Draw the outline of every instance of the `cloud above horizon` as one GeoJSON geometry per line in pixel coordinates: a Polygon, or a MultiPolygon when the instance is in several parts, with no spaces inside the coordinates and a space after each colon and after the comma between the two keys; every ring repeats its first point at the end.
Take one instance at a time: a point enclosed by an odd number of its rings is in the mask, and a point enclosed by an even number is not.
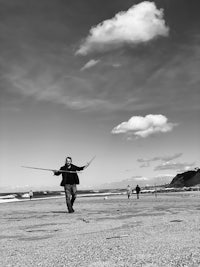
{"type": "MultiPolygon", "coordinates": [[[[129,100],[116,99],[108,98],[106,92],[103,98],[95,87],[96,80],[88,79],[78,73],[78,75],[71,75],[61,72],[59,74],[50,67],[44,72],[37,68],[36,73],[34,73],[30,65],[15,66],[14,63],[11,70],[5,75],[6,81],[4,88],[6,88],[15,98],[16,103],[18,99],[22,100],[21,95],[25,100],[32,99],[37,102],[41,102],[51,103],[62,106],[69,109],[87,112],[91,112],[95,111],[100,112],[112,112],[118,110],[125,110],[130,108],[133,102],[129,100]]],[[[2,97],[0,102],[3,103],[2,97]]],[[[137,106],[141,106],[139,102],[137,106]]]]}
{"type": "Polygon", "coordinates": [[[175,163],[169,162],[165,162],[159,165],[154,168],[155,171],[166,170],[174,170],[178,171],[182,172],[180,171],[185,171],[190,170],[193,166],[194,168],[195,162],[191,163],[181,163],[173,162],[175,163]]]}
{"type": "Polygon", "coordinates": [[[158,133],[164,133],[172,131],[172,130],[177,124],[168,122],[168,118],[161,114],[157,115],[149,114],[144,117],[140,116],[135,116],[131,117],[128,121],[120,123],[118,126],[114,127],[111,133],[114,134],[127,134],[128,136],[133,135],[137,136],[135,137],[140,137],[145,138],[151,135],[158,133]]]}
{"type": "Polygon", "coordinates": [[[95,26],[91,27],[89,34],[80,46],[76,53],[78,55],[87,55],[93,52],[104,52],[119,48],[125,45],[134,45],[147,42],[159,36],[167,37],[169,33],[169,28],[165,24],[163,9],[157,9],[157,8],[154,2],[145,1],[138,4],[134,5],[126,11],[122,11],[116,14],[113,18],[106,20],[95,26]]]}
{"type": "Polygon", "coordinates": [[[144,159],[140,158],[136,160],[140,163],[142,163],[141,167],[140,165],[141,168],[148,167],[149,167],[151,162],[159,161],[168,162],[172,160],[176,159],[182,156],[182,153],[176,153],[173,155],[160,156],[147,159],[144,159]]]}
{"type": "Polygon", "coordinates": [[[143,176],[133,177],[135,176],[131,177],[133,180],[138,181],[147,181],[150,179],[147,177],[143,176]]]}
{"type": "Polygon", "coordinates": [[[81,69],[81,71],[92,68],[93,67],[99,63],[100,61],[101,60],[96,60],[92,59],[88,61],[81,69]]]}

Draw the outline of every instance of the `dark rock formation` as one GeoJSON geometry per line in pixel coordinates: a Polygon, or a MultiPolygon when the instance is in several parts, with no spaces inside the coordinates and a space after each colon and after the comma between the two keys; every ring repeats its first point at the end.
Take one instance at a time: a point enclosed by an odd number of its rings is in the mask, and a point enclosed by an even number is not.
{"type": "Polygon", "coordinates": [[[196,170],[187,171],[183,173],[177,174],[172,180],[170,184],[171,187],[189,187],[194,186],[200,184],[200,169],[198,168],[194,169],[196,170]]]}

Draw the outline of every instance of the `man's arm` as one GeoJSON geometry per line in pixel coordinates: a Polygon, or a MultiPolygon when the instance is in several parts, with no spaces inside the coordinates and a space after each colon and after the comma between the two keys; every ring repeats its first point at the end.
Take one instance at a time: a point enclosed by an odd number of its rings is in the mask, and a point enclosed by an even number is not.
{"type": "MultiPolygon", "coordinates": [[[[54,171],[53,172],[55,176],[58,176],[63,172],[57,171],[56,170],[54,171]]],[[[62,167],[59,169],[62,170],[62,167]]]]}
{"type": "Polygon", "coordinates": [[[87,164],[81,167],[75,166],[74,164],[74,166],[76,170],[77,171],[81,171],[88,167],[89,165],[89,163],[87,163],[87,164]]]}

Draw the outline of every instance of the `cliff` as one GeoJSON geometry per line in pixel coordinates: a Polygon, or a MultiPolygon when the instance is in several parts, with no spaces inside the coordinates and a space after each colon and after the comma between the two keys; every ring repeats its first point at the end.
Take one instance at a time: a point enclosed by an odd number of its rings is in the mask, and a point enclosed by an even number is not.
{"type": "Polygon", "coordinates": [[[198,168],[199,169],[184,172],[184,173],[177,174],[172,180],[170,184],[171,187],[189,187],[194,186],[200,184],[200,169],[198,168]]]}

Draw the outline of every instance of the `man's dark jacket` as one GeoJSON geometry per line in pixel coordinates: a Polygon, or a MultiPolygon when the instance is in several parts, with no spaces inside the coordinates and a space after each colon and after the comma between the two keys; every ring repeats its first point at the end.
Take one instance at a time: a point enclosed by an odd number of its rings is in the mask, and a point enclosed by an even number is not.
{"type": "Polygon", "coordinates": [[[141,190],[139,186],[135,186],[137,187],[135,189],[137,194],[139,194],[139,193],[141,190]]]}
{"type": "MultiPolygon", "coordinates": [[[[60,184],[60,186],[65,186],[65,184],[71,184],[69,185],[75,184],[79,184],[79,178],[77,174],[77,173],[60,172],[59,171],[54,173],[56,174],[54,175],[58,175],[57,176],[61,174],[62,174],[62,180],[60,184]]],[[[79,171],[83,170],[85,166],[81,167],[76,166],[72,164],[71,163],[71,168],[70,168],[66,165],[62,166],[60,169],[60,170],[75,171],[79,171]]]]}

